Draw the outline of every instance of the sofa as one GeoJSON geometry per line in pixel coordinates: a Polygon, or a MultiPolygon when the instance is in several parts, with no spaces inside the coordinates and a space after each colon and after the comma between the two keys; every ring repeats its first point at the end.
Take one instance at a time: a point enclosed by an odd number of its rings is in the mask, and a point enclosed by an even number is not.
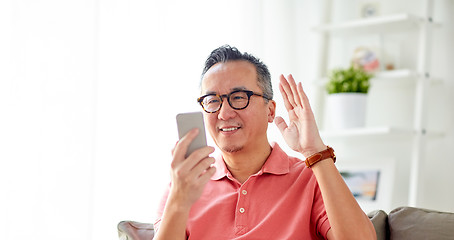
{"type": "Polygon", "coordinates": [[[454,240],[454,213],[443,212],[419,208],[407,207],[399,207],[389,212],[389,214],[381,210],[374,211],[368,214],[368,215],[372,222],[376,231],[378,240],[392,239],[395,240],[441,240],[454,240]]]}
{"type": "MultiPolygon", "coordinates": [[[[368,216],[375,228],[378,240],[384,240],[388,239],[397,240],[454,240],[454,213],[443,212],[419,208],[407,207],[399,207],[387,213],[382,210],[377,210],[369,213],[368,216]]],[[[143,223],[132,221],[121,221],[117,227],[120,240],[151,240],[154,235],[154,229],[152,224],[148,223],[143,223]]]]}

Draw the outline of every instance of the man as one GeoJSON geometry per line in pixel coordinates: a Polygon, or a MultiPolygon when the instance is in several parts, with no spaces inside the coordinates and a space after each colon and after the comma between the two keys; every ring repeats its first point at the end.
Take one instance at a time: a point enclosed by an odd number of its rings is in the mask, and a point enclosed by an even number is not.
{"type": "Polygon", "coordinates": [[[188,158],[184,158],[188,146],[198,133],[196,129],[190,132],[178,142],[173,152],[173,160],[171,166],[171,186],[163,200],[158,219],[155,224],[157,231],[156,239],[375,239],[376,235],[372,224],[360,208],[334,165],[335,157],[332,150],[326,146],[320,138],[312,111],[301,84],[296,84],[291,74],[286,78],[281,75],[279,88],[289,115],[289,125],[280,117],[275,117],[276,104],[273,100],[270,75],[266,66],[258,59],[229,46],[222,46],[211,53],[206,62],[202,77],[201,87],[202,95],[198,100],[203,108],[206,128],[223,155],[215,159],[209,156],[215,149],[211,147],[205,147],[193,152],[188,158]],[[294,150],[302,154],[309,162],[310,168],[306,166],[305,162],[286,155],[276,143],[270,145],[267,138],[267,126],[274,121],[282,134],[287,144],[294,150]]]}

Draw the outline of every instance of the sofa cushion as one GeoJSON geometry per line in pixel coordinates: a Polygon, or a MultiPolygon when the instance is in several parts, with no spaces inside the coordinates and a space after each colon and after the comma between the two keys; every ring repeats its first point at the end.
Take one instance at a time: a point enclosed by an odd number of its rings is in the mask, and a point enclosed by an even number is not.
{"type": "Polygon", "coordinates": [[[149,240],[153,239],[154,235],[154,229],[153,224],[147,223],[143,223],[132,221],[121,221],[117,226],[119,237],[120,240],[149,240]]]}
{"type": "Polygon", "coordinates": [[[393,210],[389,213],[388,218],[390,234],[390,239],[407,240],[405,239],[418,240],[429,240],[433,239],[440,240],[454,239],[454,213],[441,212],[437,211],[418,208],[406,207],[401,207],[393,210]]]}
{"type": "Polygon", "coordinates": [[[382,210],[377,210],[372,212],[368,213],[368,216],[372,223],[375,229],[377,237],[377,240],[384,240],[388,239],[388,215],[382,210]]]}

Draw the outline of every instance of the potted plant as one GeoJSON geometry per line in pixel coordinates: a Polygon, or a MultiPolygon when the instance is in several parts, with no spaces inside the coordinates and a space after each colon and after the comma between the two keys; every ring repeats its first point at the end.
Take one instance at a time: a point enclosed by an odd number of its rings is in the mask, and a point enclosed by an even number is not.
{"type": "Polygon", "coordinates": [[[329,95],[328,96],[327,103],[331,114],[330,118],[331,128],[337,130],[341,129],[363,127],[365,124],[365,118],[367,97],[367,93],[370,85],[369,79],[373,76],[362,68],[351,64],[350,68],[344,69],[339,68],[331,71],[328,77],[329,79],[326,85],[326,89],[329,95]]]}

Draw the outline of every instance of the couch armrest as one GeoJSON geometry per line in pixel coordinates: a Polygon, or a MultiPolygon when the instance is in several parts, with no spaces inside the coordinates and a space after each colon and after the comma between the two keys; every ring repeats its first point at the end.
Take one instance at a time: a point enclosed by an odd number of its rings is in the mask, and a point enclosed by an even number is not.
{"type": "Polygon", "coordinates": [[[367,214],[373,225],[375,229],[377,237],[377,240],[385,240],[389,239],[388,217],[388,216],[385,211],[380,210],[376,210],[367,214]]]}
{"type": "Polygon", "coordinates": [[[121,221],[117,226],[119,238],[121,240],[152,240],[154,236],[154,228],[153,224],[147,223],[143,223],[132,221],[121,221]]]}

